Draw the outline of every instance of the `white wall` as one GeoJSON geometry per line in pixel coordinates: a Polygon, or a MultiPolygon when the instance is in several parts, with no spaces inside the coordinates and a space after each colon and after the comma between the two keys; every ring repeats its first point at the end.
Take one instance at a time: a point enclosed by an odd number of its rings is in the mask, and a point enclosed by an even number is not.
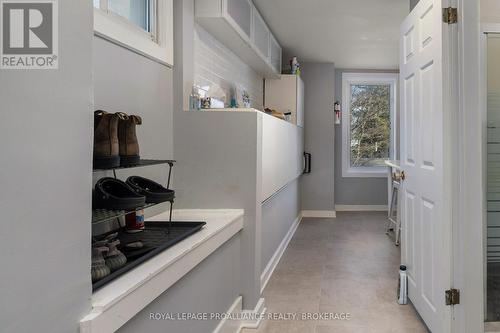
{"type": "Polygon", "coordinates": [[[58,1],[59,15],[59,70],[0,70],[0,107],[2,118],[0,125],[0,153],[1,157],[0,178],[0,210],[2,214],[2,230],[0,234],[0,333],[52,332],[57,333],[77,333],[80,319],[90,311],[91,278],[90,273],[90,237],[93,114],[92,116],[92,1],[58,1]]]}
{"type": "Polygon", "coordinates": [[[262,109],[263,103],[263,78],[259,75],[231,51],[200,26],[196,23],[194,35],[194,84],[200,87],[205,87],[217,84],[227,92],[229,102],[229,92],[232,86],[238,85],[244,88],[250,95],[252,106],[257,109],[262,109]]]}
{"type": "Polygon", "coordinates": [[[496,0],[480,0],[480,4],[481,22],[496,23],[500,23],[500,1],[496,0]]]}

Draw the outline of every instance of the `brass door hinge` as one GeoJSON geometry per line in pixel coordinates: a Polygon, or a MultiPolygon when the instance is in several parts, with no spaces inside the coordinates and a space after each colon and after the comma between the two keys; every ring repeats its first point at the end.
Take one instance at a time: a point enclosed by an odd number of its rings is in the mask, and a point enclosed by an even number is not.
{"type": "Polygon", "coordinates": [[[460,291],[457,289],[450,289],[445,291],[445,297],[446,305],[455,305],[460,304],[460,291]]]}
{"type": "Polygon", "coordinates": [[[449,7],[447,8],[443,8],[443,22],[449,24],[454,24],[458,22],[458,13],[457,8],[449,7]]]}

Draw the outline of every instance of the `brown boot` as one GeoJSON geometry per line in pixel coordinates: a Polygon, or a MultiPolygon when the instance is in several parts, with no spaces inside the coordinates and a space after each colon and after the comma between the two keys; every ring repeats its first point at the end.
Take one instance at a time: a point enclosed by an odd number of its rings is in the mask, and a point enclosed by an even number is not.
{"type": "Polygon", "coordinates": [[[136,134],[136,125],[142,124],[142,120],[141,117],[135,115],[131,115],[124,118],[120,118],[118,126],[119,150],[120,160],[121,166],[126,166],[135,165],[139,164],[140,160],[139,150],[139,146],[136,134]]]}
{"type": "Polygon", "coordinates": [[[93,160],[93,165],[94,169],[107,169],[117,167],[120,165],[118,132],[118,124],[119,116],[115,114],[110,114],[101,110],[94,111],[94,137],[93,160]]]}

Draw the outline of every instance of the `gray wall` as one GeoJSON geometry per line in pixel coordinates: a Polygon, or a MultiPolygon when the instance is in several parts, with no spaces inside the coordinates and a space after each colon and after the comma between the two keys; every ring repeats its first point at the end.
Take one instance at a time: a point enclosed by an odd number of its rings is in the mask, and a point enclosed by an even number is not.
{"type": "MultiPolygon", "coordinates": [[[[387,178],[346,178],[342,177],[342,125],[336,125],[335,142],[335,205],[387,205],[387,178]]],[[[335,89],[335,99],[342,103],[342,74],[345,72],[360,72],[355,70],[351,70],[337,69],[335,75],[336,86],[335,89]]],[[[343,105],[343,112],[347,111],[343,105]]],[[[365,69],[361,72],[367,72],[365,69]]],[[[395,72],[393,71],[384,71],[387,72],[395,72]]]]}
{"type": "Polygon", "coordinates": [[[242,250],[241,261],[246,264],[242,266],[241,279],[241,293],[243,297],[243,305],[245,309],[253,309],[260,298],[261,236],[261,205],[260,201],[261,189],[261,171],[258,167],[261,163],[261,122],[255,112],[190,112],[177,112],[175,118],[174,145],[179,167],[174,176],[177,200],[176,207],[206,209],[236,208],[245,210],[244,228],[241,234],[242,250]]]}
{"type": "MultiPolygon", "coordinates": [[[[166,66],[140,55],[100,37],[95,36],[93,40],[94,96],[95,110],[100,109],[110,112],[122,112],[141,116],[143,121],[142,125],[137,126],[137,134],[140,146],[140,154],[142,158],[165,159],[173,159],[173,75],[172,70],[166,66]]],[[[125,179],[129,176],[138,174],[166,185],[168,174],[168,167],[163,165],[137,169],[121,170],[117,172],[118,178],[125,179]]],[[[166,203],[145,211],[147,217],[168,209],[166,203]]],[[[98,172],[93,175],[94,183],[103,176],[112,176],[112,172],[98,172]]],[[[177,169],[174,165],[173,173],[177,169]]]]}
{"type": "MultiPolygon", "coordinates": [[[[260,297],[260,245],[261,206],[259,200],[261,190],[260,177],[260,144],[257,140],[261,127],[255,114],[251,113],[184,112],[194,79],[194,0],[174,1],[174,24],[175,60],[174,75],[175,79],[174,92],[174,124],[174,149],[179,168],[174,174],[174,183],[177,190],[179,207],[190,208],[245,208],[244,228],[241,234],[241,261],[245,263],[241,268],[240,293],[243,297],[243,308],[252,310],[260,297]]],[[[235,300],[227,298],[228,307],[235,300]]]]}
{"type": "Polygon", "coordinates": [[[335,64],[321,63],[303,63],[301,75],[305,85],[305,118],[304,123],[305,151],[312,154],[312,173],[302,176],[302,210],[334,210],[334,150],[335,132],[333,108],[335,88],[335,64]]]}
{"type": "Polygon", "coordinates": [[[135,114],[141,116],[143,120],[143,124],[137,127],[141,158],[173,158],[173,78],[172,70],[166,66],[96,36],[94,40],[94,84],[95,108],[111,112],[121,111],[130,114],[135,114]]]}
{"type": "Polygon", "coordinates": [[[59,1],[59,70],[0,70],[0,95],[2,120],[0,127],[0,150],[1,154],[0,183],[0,209],[3,213],[0,241],[1,246],[0,293],[0,332],[28,333],[33,332],[75,333],[79,331],[79,320],[90,311],[89,297],[91,292],[90,261],[91,177],[92,171],[92,34],[93,10],[91,1],[59,1]]]}
{"type": "MultiPolygon", "coordinates": [[[[177,123],[173,126],[174,105],[182,111],[181,100],[174,99],[174,92],[183,90],[183,70],[181,52],[183,46],[178,44],[180,40],[177,34],[183,34],[183,10],[192,5],[191,1],[175,1],[176,46],[176,71],[99,37],[94,37],[95,107],[112,112],[121,111],[142,116],[144,123],[137,128],[142,158],[179,158],[173,170],[173,176],[179,185],[184,177],[183,169],[185,161],[181,150],[174,157],[174,130],[184,133],[183,128],[189,128],[190,124],[177,123]]],[[[225,312],[240,293],[240,235],[238,234],[210,256],[121,328],[119,332],[136,332],[140,331],[155,332],[211,332],[219,322],[213,321],[154,321],[149,319],[149,312],[225,312]]],[[[124,179],[132,174],[139,174],[164,183],[168,175],[166,165],[144,168],[118,171],[118,177],[124,179]]],[[[182,196],[182,185],[177,193],[176,206],[180,208],[190,207],[201,208],[187,196],[182,196]]],[[[148,217],[168,208],[164,204],[146,211],[148,217]]],[[[99,173],[94,175],[94,181],[107,174],[99,173]]],[[[197,175],[204,176],[202,169],[197,175]]],[[[193,176],[188,173],[187,178],[193,176]]]]}
{"type": "Polygon", "coordinates": [[[292,225],[299,215],[301,210],[301,197],[300,193],[301,183],[301,178],[299,178],[289,184],[267,200],[262,205],[262,250],[261,271],[263,271],[278,248],[292,225]]]}
{"type": "Polygon", "coordinates": [[[410,0],[410,11],[413,10],[414,7],[416,6],[419,1],[420,0],[410,0]]]}
{"type": "Polygon", "coordinates": [[[229,307],[239,295],[240,250],[241,246],[239,236],[235,236],[197,266],[182,279],[175,284],[166,292],[160,296],[121,328],[118,332],[123,333],[135,333],[139,332],[156,333],[163,333],[168,332],[183,333],[212,332],[218,324],[218,321],[193,320],[189,321],[150,320],[150,313],[225,313],[229,307]]]}

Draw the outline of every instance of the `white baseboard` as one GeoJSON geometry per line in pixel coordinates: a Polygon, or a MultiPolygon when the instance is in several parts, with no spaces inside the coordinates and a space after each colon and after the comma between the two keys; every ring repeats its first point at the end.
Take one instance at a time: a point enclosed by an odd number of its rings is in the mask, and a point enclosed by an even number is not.
{"type": "Polygon", "coordinates": [[[322,210],[303,210],[302,213],[302,217],[313,218],[335,218],[336,216],[336,211],[322,210]]]}
{"type": "Polygon", "coordinates": [[[261,275],[261,293],[262,293],[274,271],[285,251],[290,241],[295,233],[302,218],[302,214],[300,214],[293,223],[289,230],[282,241],[263,271],[261,275]]]}
{"type": "Polygon", "coordinates": [[[242,320],[244,319],[237,320],[231,319],[223,319],[218,325],[212,333],[238,333],[244,328],[258,329],[266,310],[265,305],[265,298],[260,298],[254,310],[242,310],[242,296],[239,296],[234,302],[231,306],[225,313],[234,315],[234,318],[255,318],[251,320],[249,319],[242,320]]]}
{"type": "MultiPolygon", "coordinates": [[[[241,331],[241,321],[232,320],[225,318],[219,324],[213,332],[214,333],[235,333],[241,331]]],[[[226,312],[230,314],[238,314],[242,312],[242,296],[239,296],[231,306],[226,312]]]]}
{"type": "Polygon", "coordinates": [[[336,211],[348,212],[359,211],[387,211],[389,206],[385,205],[336,205],[335,207],[336,211]]]}
{"type": "Polygon", "coordinates": [[[243,328],[257,329],[259,327],[262,320],[266,311],[265,303],[265,299],[264,298],[260,298],[257,304],[253,310],[244,310],[242,311],[243,317],[247,318],[251,317],[255,318],[251,320],[250,319],[244,320],[241,323],[239,329],[235,332],[239,333],[243,328]]]}

